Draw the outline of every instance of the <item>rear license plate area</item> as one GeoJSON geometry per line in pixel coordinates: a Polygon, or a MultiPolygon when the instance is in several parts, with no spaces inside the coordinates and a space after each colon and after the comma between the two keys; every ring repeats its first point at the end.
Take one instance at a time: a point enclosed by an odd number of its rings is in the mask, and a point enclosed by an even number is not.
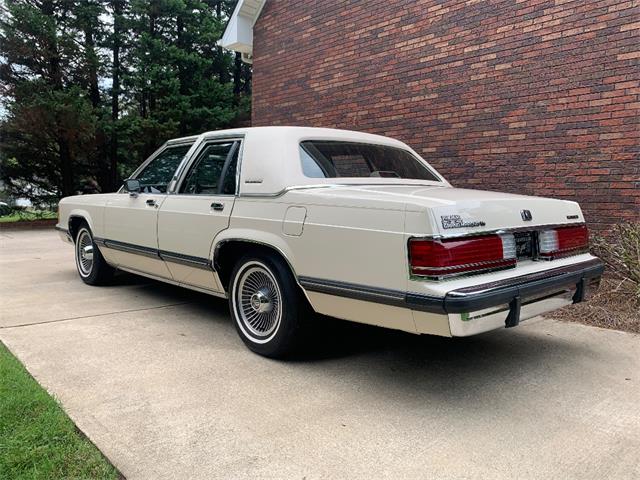
{"type": "Polygon", "coordinates": [[[518,259],[523,258],[532,258],[534,253],[534,236],[533,232],[519,232],[514,234],[516,247],[516,256],[518,259]]]}

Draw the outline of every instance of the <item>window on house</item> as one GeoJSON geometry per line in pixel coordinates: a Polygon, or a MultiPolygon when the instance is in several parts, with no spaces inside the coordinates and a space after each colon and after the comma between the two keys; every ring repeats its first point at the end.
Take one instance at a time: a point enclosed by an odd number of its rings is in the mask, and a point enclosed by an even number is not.
{"type": "Polygon", "coordinates": [[[435,181],[441,181],[429,168],[408,151],[399,148],[382,145],[337,141],[312,141],[301,142],[300,147],[301,162],[304,175],[313,178],[336,178],[341,177],[361,178],[372,177],[413,179],[435,181]]]}

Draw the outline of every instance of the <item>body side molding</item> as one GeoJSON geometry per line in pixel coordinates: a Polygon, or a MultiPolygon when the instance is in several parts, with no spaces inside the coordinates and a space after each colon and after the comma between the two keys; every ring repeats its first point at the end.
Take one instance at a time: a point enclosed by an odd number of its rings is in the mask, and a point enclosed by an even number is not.
{"type": "Polygon", "coordinates": [[[574,303],[580,303],[584,298],[584,286],[592,280],[597,279],[602,275],[604,268],[602,261],[594,259],[553,269],[471,287],[449,291],[443,298],[414,292],[407,292],[323,279],[301,276],[297,278],[302,287],[311,292],[315,292],[405,308],[439,314],[466,313],[501,304],[508,304],[516,297],[528,297],[540,294],[553,292],[563,288],[575,289],[574,303]]]}
{"type": "Polygon", "coordinates": [[[408,293],[403,291],[375,287],[323,279],[302,276],[297,278],[301,286],[311,292],[321,293],[388,305],[403,308],[408,308],[436,313],[446,313],[444,309],[444,298],[419,294],[411,294],[412,298],[415,303],[410,304],[408,300],[408,293]]]}
{"type": "Polygon", "coordinates": [[[112,249],[159,259],[169,262],[176,263],[202,269],[213,270],[213,267],[209,259],[173,252],[155,249],[148,247],[113,240],[94,237],[94,241],[97,245],[112,249]]]}

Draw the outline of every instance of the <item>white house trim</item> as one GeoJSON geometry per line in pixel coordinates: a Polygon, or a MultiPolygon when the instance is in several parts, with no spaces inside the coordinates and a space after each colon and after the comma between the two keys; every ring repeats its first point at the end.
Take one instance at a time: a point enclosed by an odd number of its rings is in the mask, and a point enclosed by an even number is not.
{"type": "Polygon", "coordinates": [[[253,48],[253,28],[266,0],[239,0],[230,19],[219,43],[224,48],[242,53],[243,60],[248,63],[251,63],[253,48]]]}

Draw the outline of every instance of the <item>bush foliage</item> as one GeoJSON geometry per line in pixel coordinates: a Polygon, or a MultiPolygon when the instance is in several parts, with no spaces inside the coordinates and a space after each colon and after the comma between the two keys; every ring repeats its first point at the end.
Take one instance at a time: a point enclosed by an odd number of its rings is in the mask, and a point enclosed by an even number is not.
{"type": "Polygon", "coordinates": [[[594,253],[600,257],[607,265],[609,273],[625,282],[628,282],[632,284],[636,294],[636,301],[640,301],[640,223],[625,223],[616,226],[604,236],[598,237],[594,240],[594,253]]]}

